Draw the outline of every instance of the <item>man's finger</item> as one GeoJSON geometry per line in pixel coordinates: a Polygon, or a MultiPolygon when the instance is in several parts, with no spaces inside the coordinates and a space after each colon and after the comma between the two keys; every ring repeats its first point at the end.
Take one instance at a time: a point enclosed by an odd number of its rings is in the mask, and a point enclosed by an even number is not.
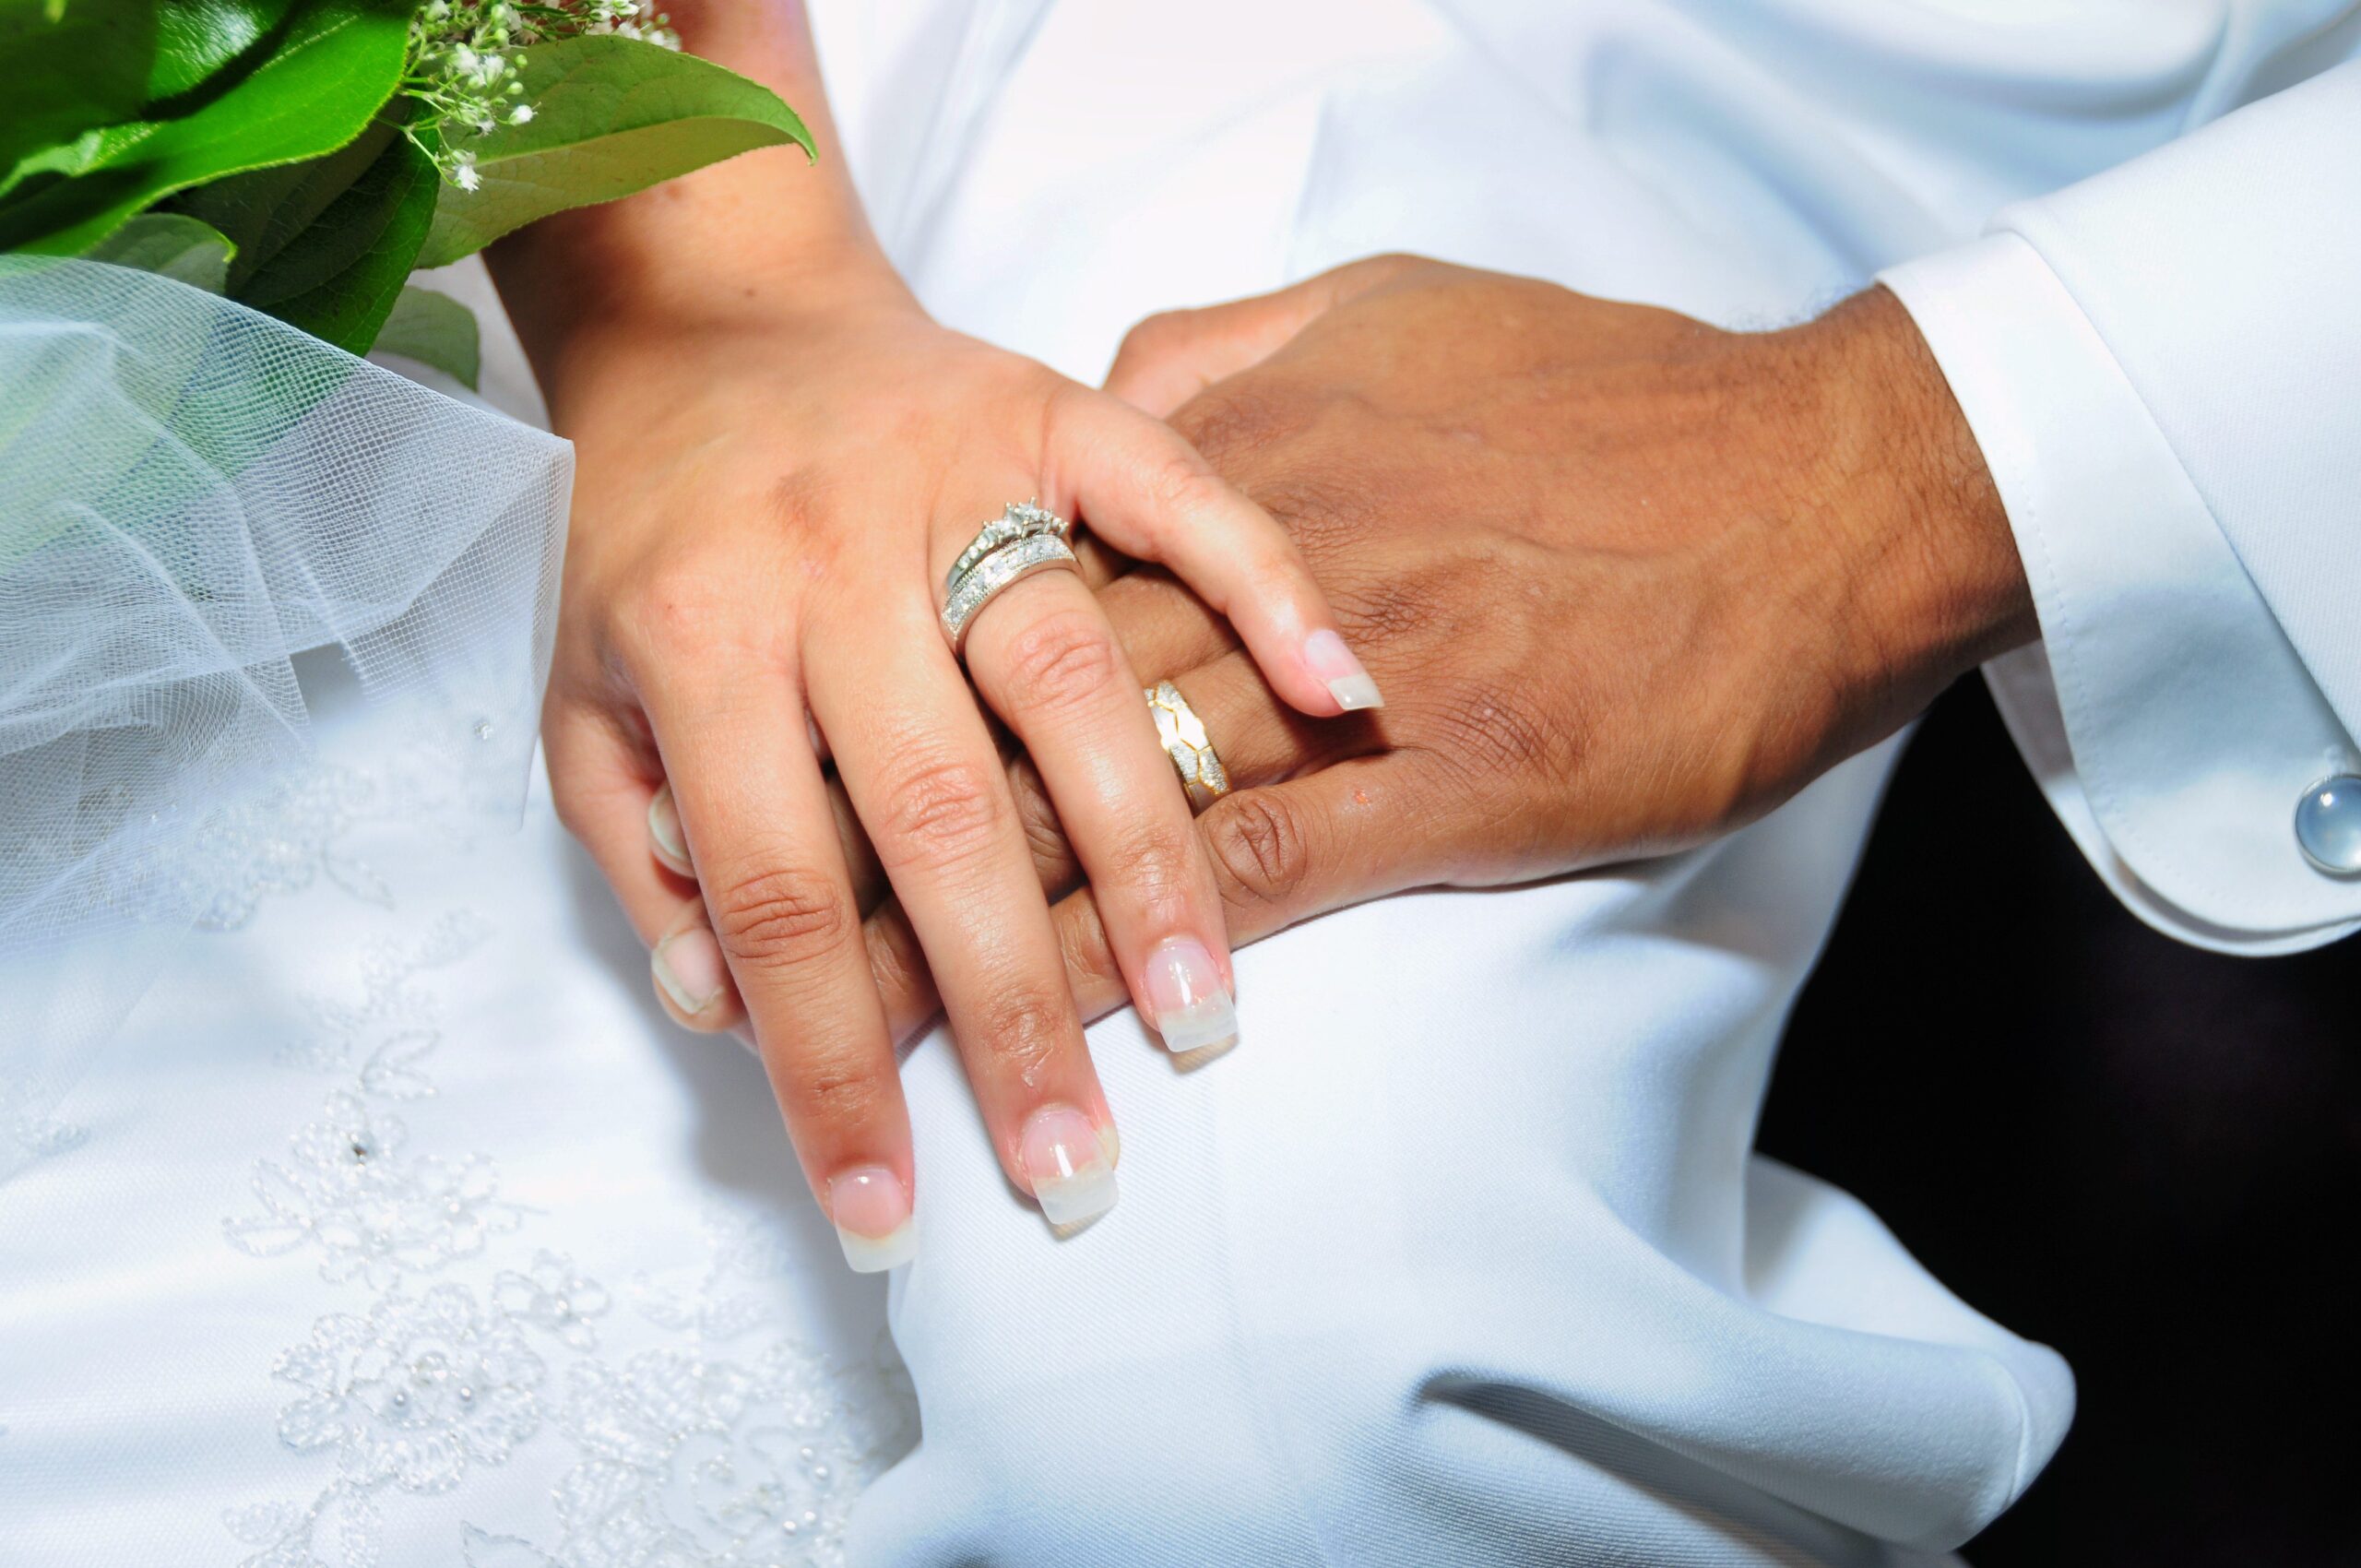
{"type": "Polygon", "coordinates": [[[1268,294],[1205,307],[1162,313],[1145,318],[1128,332],[1104,383],[1105,390],[1161,420],[1211,385],[1255,364],[1281,348],[1314,318],[1347,299],[1369,291],[1417,264],[1417,258],[1388,255],[1358,260],[1268,294]]]}
{"type": "Polygon", "coordinates": [[[1343,638],[1327,596],[1287,534],[1269,514],[1220,477],[1174,429],[1098,394],[1068,387],[1051,404],[1050,463],[1042,481],[1051,495],[1066,499],[1090,528],[1130,556],[1164,564],[1215,610],[1228,616],[1275,690],[1301,712],[1325,716],[1382,706],[1377,686],[1343,638]]]}
{"type": "Polygon", "coordinates": [[[1240,646],[1235,629],[1203,600],[1159,568],[1148,568],[1124,574],[1098,591],[1101,604],[1132,667],[1148,682],[1200,666],[1240,646]]]}
{"type": "MultiPolygon", "coordinates": [[[[1382,744],[1376,724],[1366,717],[1327,721],[1307,720],[1275,699],[1247,656],[1233,652],[1175,681],[1191,710],[1203,721],[1234,789],[1247,789],[1283,781],[1322,763],[1366,754],[1382,744]]],[[[869,909],[864,931],[872,968],[896,1044],[907,1040],[931,1020],[940,1004],[918,941],[898,904],[884,897],[869,909]]],[[[1083,885],[1081,867],[1038,773],[1022,755],[1010,766],[1008,778],[1045,893],[1058,899],[1083,885]]],[[[1180,789],[1176,772],[1170,787],[1180,789]]]]}
{"type": "MultiPolygon", "coordinates": [[[[1418,826],[1431,817],[1428,767],[1418,753],[1353,758],[1285,783],[1233,792],[1207,811],[1196,825],[1213,859],[1232,944],[1240,947],[1322,913],[1438,880],[1444,869],[1439,846],[1418,826]]],[[[1084,886],[1055,904],[1052,916],[1076,1007],[1086,1021],[1106,1015],[1129,1000],[1125,984],[1091,890],[1084,886]]],[[[889,905],[873,915],[865,931],[872,967],[896,1039],[905,1039],[930,1022],[936,1009],[931,985],[906,923],[889,905]]]]}
{"type": "MultiPolygon", "coordinates": [[[[1234,943],[1242,946],[1315,916],[1433,880],[1437,871],[1425,859],[1432,850],[1413,825],[1425,815],[1418,805],[1421,768],[1413,753],[1352,759],[1286,783],[1232,793],[1198,820],[1215,865],[1234,943]]],[[[1123,992],[1091,891],[1085,887],[1061,901],[1052,911],[1078,1007],[1094,1018],[1122,1004],[1123,992]]]]}

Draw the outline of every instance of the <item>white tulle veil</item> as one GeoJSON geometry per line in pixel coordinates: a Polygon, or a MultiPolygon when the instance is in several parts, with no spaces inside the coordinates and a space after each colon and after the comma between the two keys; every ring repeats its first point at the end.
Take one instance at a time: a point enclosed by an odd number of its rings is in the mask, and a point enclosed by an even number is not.
{"type": "Polygon", "coordinates": [[[552,632],[572,453],[565,442],[350,356],[267,316],[172,280],[101,264],[0,256],[0,1176],[67,1135],[50,1115],[94,1050],[116,1028],[181,936],[201,923],[235,923],[272,869],[243,825],[293,813],[324,766],[374,780],[383,808],[448,825],[514,815],[523,796],[552,632]],[[322,660],[341,664],[375,720],[350,733],[401,737],[394,754],[341,757],[316,720],[299,671],[322,660]]]}

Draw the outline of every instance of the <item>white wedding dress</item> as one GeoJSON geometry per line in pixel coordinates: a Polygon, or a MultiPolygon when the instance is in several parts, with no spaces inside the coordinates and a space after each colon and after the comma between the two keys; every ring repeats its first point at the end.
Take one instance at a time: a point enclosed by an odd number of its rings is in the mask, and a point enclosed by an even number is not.
{"type": "MultiPolygon", "coordinates": [[[[672,1029],[649,998],[645,956],[534,781],[518,832],[411,808],[418,779],[338,760],[403,754],[386,711],[347,688],[334,659],[302,661],[318,754],[217,827],[209,917],[67,1094],[14,1112],[30,1161],[0,1183],[0,1566],[752,1568],[755,1564],[1926,1564],[1942,1562],[2037,1474],[2071,1415],[2065,1363],[1959,1303],[1845,1195],[1750,1154],[1753,1120],[1786,1010],[1833,918],[1892,756],[1889,746],[1845,765],[1765,822],[1694,855],[1513,891],[1401,897],[1316,922],[1240,954],[1241,1048],[1200,1073],[1178,1074],[1128,1013],[1090,1031],[1125,1136],[1121,1205],[1081,1237],[1056,1243],[999,1176],[945,1041],[923,1039],[905,1068],[919,1134],[921,1253],[885,1287],[848,1274],[803,1191],[755,1065],[732,1045],[672,1029]]],[[[1800,36],[1796,6],[1616,6],[1521,55],[1510,6],[1198,4],[1180,13],[1121,0],[819,7],[823,47],[857,175],[895,256],[944,319],[1092,378],[1139,315],[1252,291],[1376,249],[1417,250],[1751,325],[1797,316],[1896,261],[1971,235],[1993,206],[2124,158],[2171,133],[2172,105],[2127,115],[2041,164],[2046,133],[1971,150],[1880,134],[1910,113],[1863,93],[1849,146],[1797,130],[1787,100],[1875,63],[1878,5],[1821,6],[1845,23],[1771,72],[1732,39],[1800,36]],[[1525,68],[1594,77],[1577,128],[1525,68]]],[[[2098,57],[2023,8],[2011,46],[2103,99],[2098,57]]],[[[529,417],[532,392],[496,331],[486,395],[529,417]]]]}

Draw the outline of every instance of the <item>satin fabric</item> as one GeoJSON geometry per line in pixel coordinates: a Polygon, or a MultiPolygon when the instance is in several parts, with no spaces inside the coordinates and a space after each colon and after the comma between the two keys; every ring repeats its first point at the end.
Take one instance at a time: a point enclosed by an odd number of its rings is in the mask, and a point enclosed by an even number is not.
{"type": "MultiPolygon", "coordinates": [[[[1881,751],[1845,767],[1768,821],[1699,856],[1508,893],[1418,895],[1327,919],[1241,956],[1241,1050],[1203,1075],[1174,1075],[1129,1018],[1093,1032],[1126,1137],[1126,1204],[1094,1232],[1049,1254],[1018,1252],[1030,1218],[990,1194],[990,1160],[940,1039],[910,1063],[925,1182],[921,1260],[896,1284],[895,1330],[927,1404],[927,1440],[864,1501],[855,1555],[871,1562],[1896,1562],[1958,1545],[2017,1495],[2054,1448],[2072,1408],[2064,1365],[1951,1301],[1848,1199],[1747,1152],[1773,1039],[1841,892],[1887,761],[1881,751]]],[[[1407,249],[1756,327],[1799,318],[1898,263],[1966,244],[1999,208],[2096,174],[2338,57],[2353,24],[2340,6],[1366,5],[1341,29],[1294,7],[1194,6],[1186,28],[1133,6],[1069,1],[836,18],[825,43],[865,81],[852,121],[874,185],[905,193],[885,232],[928,300],[951,319],[1090,374],[1126,323],[1151,310],[1266,289],[1366,253],[1407,249]],[[899,160],[890,121],[943,81],[958,150],[899,160]]],[[[2151,771],[2126,789],[2169,794],[2174,779],[2151,771]]]]}
{"type": "MultiPolygon", "coordinates": [[[[863,1501],[854,1560],[868,1562],[1907,1562],[1940,1555],[2011,1502],[2054,1447],[2072,1406],[2064,1365],[1955,1302],[1849,1199],[1749,1156],[1753,1117],[1782,1019],[1835,909],[1890,759],[1880,749],[1715,849],[1642,868],[1506,892],[1415,895],[1326,919],[1240,955],[1241,1048],[1197,1074],[1177,1075],[1128,1015],[1092,1032],[1124,1137],[1123,1205],[1089,1233],[1052,1249],[1030,1247],[1038,1221],[1003,1195],[945,1040],[925,1040],[906,1071],[920,1128],[920,1258],[897,1283],[894,1325],[926,1409],[923,1445],[863,1501]]],[[[1486,31],[1510,18],[1372,4],[1343,30],[1306,9],[1211,6],[1179,30],[1133,6],[978,7],[901,36],[880,13],[836,17],[823,37],[855,146],[898,260],[946,319],[1093,376],[1126,325],[1154,309],[1256,291],[1374,250],[1414,250],[1755,326],[1791,319],[1982,218],[1973,199],[1947,219],[1795,115],[1802,91],[1691,19],[1644,7],[1602,13],[1540,90],[1531,42],[1486,31]],[[896,109],[927,96],[960,137],[956,169],[894,158],[896,109]]]]}

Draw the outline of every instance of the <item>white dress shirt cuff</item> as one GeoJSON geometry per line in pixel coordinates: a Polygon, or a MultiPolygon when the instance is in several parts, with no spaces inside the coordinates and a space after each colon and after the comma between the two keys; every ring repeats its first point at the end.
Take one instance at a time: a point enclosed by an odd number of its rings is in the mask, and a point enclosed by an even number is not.
{"type": "Polygon", "coordinates": [[[2031,583],[2042,640],[1991,662],[1985,671],[2011,733],[2058,814],[2111,889],[2150,925],[2200,946],[2253,955],[2316,946],[2361,926],[2361,881],[2326,875],[2303,854],[2295,831],[2296,804],[2308,787],[2331,775],[2361,772],[2361,756],[2130,377],[2043,254],[2018,233],[2004,231],[1880,274],[1915,318],[1946,375],[1993,473],[2031,583]]]}

